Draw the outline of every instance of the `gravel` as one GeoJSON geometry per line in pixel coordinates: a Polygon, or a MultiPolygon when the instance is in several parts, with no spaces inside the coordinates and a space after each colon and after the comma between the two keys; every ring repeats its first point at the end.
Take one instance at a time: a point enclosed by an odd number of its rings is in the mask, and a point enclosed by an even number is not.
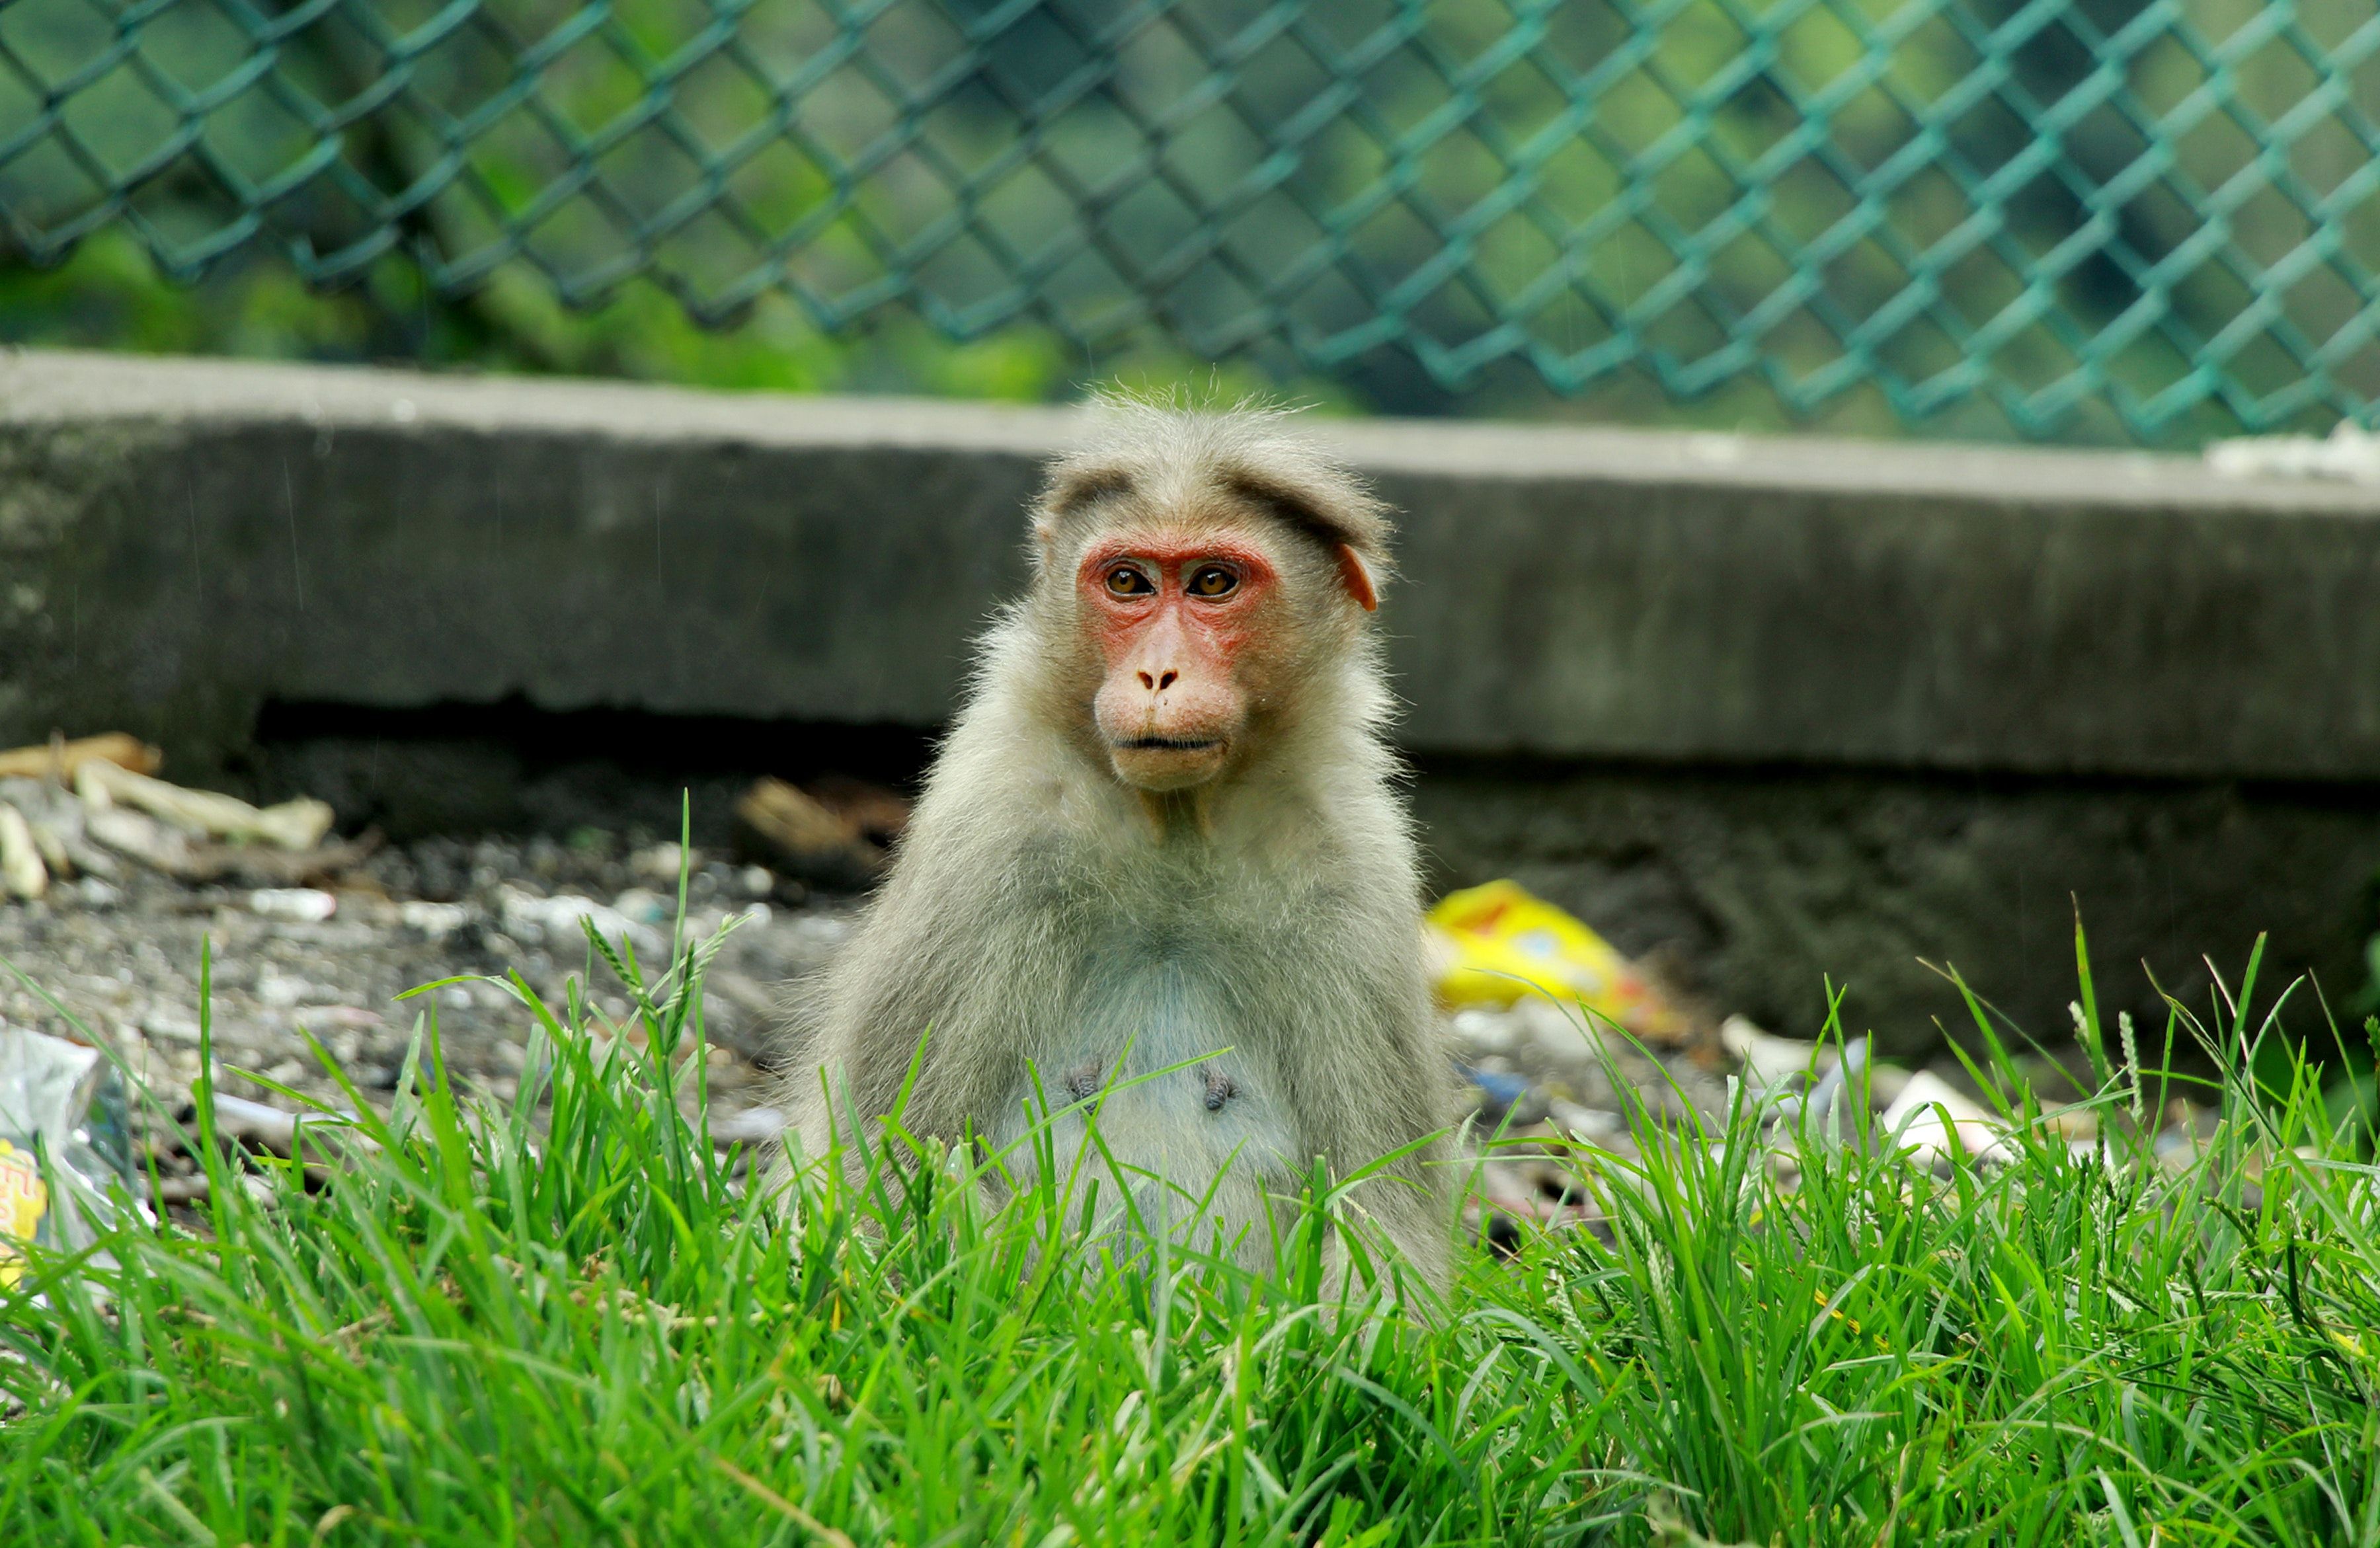
{"type": "MultiPolygon", "coordinates": [[[[211,961],[212,1033],[226,1092],[287,1104],[241,1072],[330,1100],[337,1088],[308,1052],[300,1029],[313,1035],[368,1094],[393,1086],[417,1024],[433,1022],[449,1069],[463,1082],[508,1098],[522,1065],[527,1014],[503,986],[476,980],[516,971],[540,998],[559,1004],[574,980],[605,1015],[625,1020],[630,1007],[616,976],[590,952],[577,921],[585,915],[649,966],[666,961],[675,914],[679,853],[674,844],[629,845],[594,829],[571,840],[435,840],[382,850],[334,890],[192,886],[129,865],[116,883],[91,877],[55,887],[42,901],[0,903],[0,954],[18,973],[0,975],[0,1024],[95,1038],[114,1047],[171,1109],[182,1103],[198,1074],[201,960],[211,961]]],[[[697,851],[688,875],[686,932],[698,940],[735,922],[710,973],[704,1010],[716,1101],[728,1112],[761,1100],[776,985],[821,964],[852,925],[853,901],[816,897],[764,870],[697,851]]]]}

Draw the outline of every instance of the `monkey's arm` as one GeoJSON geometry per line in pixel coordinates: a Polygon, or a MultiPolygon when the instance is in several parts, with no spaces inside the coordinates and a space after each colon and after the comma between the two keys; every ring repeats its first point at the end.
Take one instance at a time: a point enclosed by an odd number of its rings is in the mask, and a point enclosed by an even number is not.
{"type": "MultiPolygon", "coordinates": [[[[1324,1044],[1307,1044],[1297,1081],[1302,1148],[1324,1158],[1339,1179],[1369,1169],[1373,1175],[1352,1190],[1351,1202],[1432,1285],[1442,1288],[1447,1280],[1452,1191],[1457,1180],[1447,1133],[1453,1120],[1454,1096],[1449,1061],[1416,961],[1407,961],[1384,945],[1366,971],[1351,973],[1334,986],[1340,999],[1336,1035],[1324,1044]]],[[[1334,1024],[1318,1016],[1309,1025],[1334,1024]]]]}
{"type": "Polygon", "coordinates": [[[829,1142],[830,1094],[833,1137],[848,1141],[854,1123],[871,1125],[894,1113],[908,1134],[956,1142],[970,1120],[983,1126],[1014,1088],[1035,1026],[1047,1022],[1055,974],[1049,972],[1047,908],[1026,883],[1014,851],[1002,858],[963,845],[907,854],[864,925],[823,977],[810,1002],[810,1044],[795,1074],[804,1088],[789,1094],[808,1153],[820,1154],[829,1142]]]}

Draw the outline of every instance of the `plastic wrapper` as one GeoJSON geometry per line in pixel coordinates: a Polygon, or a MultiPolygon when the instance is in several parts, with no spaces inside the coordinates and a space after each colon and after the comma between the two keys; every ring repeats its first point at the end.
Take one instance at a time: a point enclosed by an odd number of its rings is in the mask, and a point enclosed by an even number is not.
{"type": "Polygon", "coordinates": [[[1428,913],[1427,924],[1439,949],[1436,989],[1440,1001],[1451,1009],[1510,1007],[1527,995],[1579,1006],[1649,1041],[1675,1042],[1691,1034],[1691,1020],[1644,973],[1586,925],[1508,879],[1451,892],[1428,913]]]}
{"type": "Polygon", "coordinates": [[[96,1048],[0,1023],[0,1286],[16,1287],[24,1273],[26,1243],[72,1251],[90,1246],[128,1197],[129,1151],[127,1103],[122,1082],[104,1054],[96,1048]]]}

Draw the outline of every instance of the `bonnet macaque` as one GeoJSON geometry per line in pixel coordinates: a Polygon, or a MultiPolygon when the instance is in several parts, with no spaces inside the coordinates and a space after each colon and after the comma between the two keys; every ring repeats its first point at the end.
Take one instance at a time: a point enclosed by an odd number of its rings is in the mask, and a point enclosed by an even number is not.
{"type": "Polygon", "coordinates": [[[1055,463],[1032,518],[1033,582],[989,632],[970,696],[941,751],[889,877],[844,953],[810,988],[795,1019],[791,1105],[800,1154],[812,1159],[891,1111],[916,1057],[921,1061],[901,1120],[910,1134],[974,1141],[1019,1178],[1035,1165],[1027,1125],[1050,1118],[1061,1167],[1075,1158],[1089,1111],[1123,1176],[1089,1153],[1105,1199],[1128,1190],[1141,1215],[1262,1267],[1270,1258],[1266,1199],[1294,1194],[1318,1157],[1340,1178],[1394,1156],[1350,1199],[1427,1281],[1444,1281],[1450,1223],[1440,1131],[1450,1119],[1449,1080],[1419,961],[1416,858],[1380,729],[1390,708],[1370,618],[1385,567],[1388,521],[1364,486],[1268,412],[1200,413],[1113,403],[1094,442],[1055,463]]]}

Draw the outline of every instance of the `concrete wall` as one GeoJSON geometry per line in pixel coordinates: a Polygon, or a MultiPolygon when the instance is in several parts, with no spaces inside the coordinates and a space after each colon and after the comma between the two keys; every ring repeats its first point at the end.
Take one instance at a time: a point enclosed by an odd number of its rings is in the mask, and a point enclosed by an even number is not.
{"type": "MultiPolygon", "coordinates": [[[[1384,610],[1432,845],[1447,882],[1514,869],[1635,949],[1662,947],[1728,1005],[1803,1026],[1827,971],[1853,984],[1853,1015],[1910,1039],[1949,1003],[1913,957],[1956,960],[2029,1022],[2056,1030],[2070,990],[2059,934],[2076,891],[2110,966],[2147,956],[2183,988],[2200,950],[2240,957],[2256,928],[2275,928],[2283,961],[2352,978],[2365,881],[2380,860],[2380,489],[2214,479],[2192,458],[1455,424],[1316,424],[1403,511],[1401,581],[1384,610]]],[[[187,774],[238,760],[268,701],[395,707],[520,698],[544,708],[928,725],[946,715],[985,611],[1022,574],[1021,513],[1043,457],[1079,432],[1073,412],[906,402],[722,396],[624,386],[23,353],[0,357],[0,744],[115,726],[162,741],[187,774]]],[[[2120,998],[2155,1007],[2136,967],[2120,998]]]]}

